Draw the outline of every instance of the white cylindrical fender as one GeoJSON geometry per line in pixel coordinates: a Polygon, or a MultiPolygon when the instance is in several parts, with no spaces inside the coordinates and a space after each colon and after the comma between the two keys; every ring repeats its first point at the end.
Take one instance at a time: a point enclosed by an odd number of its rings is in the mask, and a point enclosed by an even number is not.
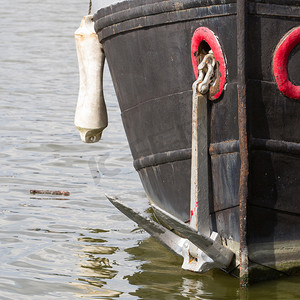
{"type": "Polygon", "coordinates": [[[80,85],[74,123],[78,130],[79,130],[82,141],[88,143],[93,143],[100,140],[103,130],[107,127],[108,123],[107,112],[103,92],[103,75],[105,56],[102,46],[99,41],[94,29],[94,25],[91,14],[83,18],[79,27],[75,33],[75,39],[78,59],[80,79],[80,85]]]}

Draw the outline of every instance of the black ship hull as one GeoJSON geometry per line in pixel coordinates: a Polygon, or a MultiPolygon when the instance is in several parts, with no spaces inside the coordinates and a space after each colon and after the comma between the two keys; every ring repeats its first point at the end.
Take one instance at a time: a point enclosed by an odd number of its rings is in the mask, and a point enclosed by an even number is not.
{"type": "MultiPolygon", "coordinates": [[[[245,264],[249,279],[255,281],[299,272],[300,262],[300,100],[281,94],[273,70],[273,56],[279,42],[290,30],[300,25],[300,2],[295,0],[286,1],[282,6],[280,1],[249,1],[245,5],[244,17],[239,15],[238,4],[233,0],[219,1],[141,1],[123,2],[98,11],[94,17],[96,31],[103,46],[120,106],[125,129],[134,161],[134,166],[138,172],[149,200],[165,211],[185,222],[190,220],[192,96],[192,84],[195,80],[191,55],[191,40],[196,29],[200,27],[208,28],[216,35],[225,58],[226,68],[226,85],[219,99],[208,101],[209,181],[210,199],[210,229],[219,233],[225,243],[236,255],[237,266],[244,253],[247,257],[245,264]],[[241,83],[241,71],[244,76],[244,120],[242,114],[239,87],[241,83]],[[244,48],[239,46],[244,33],[244,48]],[[246,160],[241,154],[246,149],[246,160]],[[241,123],[246,129],[244,137],[241,123]],[[245,29],[239,28],[244,21],[245,29]],[[244,66],[239,65],[244,57],[244,66]],[[242,186],[243,175],[246,179],[242,186]]],[[[300,85],[299,60],[299,44],[293,48],[287,64],[288,75],[295,86],[300,85]]]]}

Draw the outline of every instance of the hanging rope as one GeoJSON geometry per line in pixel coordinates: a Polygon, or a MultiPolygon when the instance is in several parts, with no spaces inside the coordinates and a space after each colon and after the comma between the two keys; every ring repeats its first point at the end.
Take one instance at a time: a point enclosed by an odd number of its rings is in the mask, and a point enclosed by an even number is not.
{"type": "Polygon", "coordinates": [[[91,13],[92,7],[92,0],[90,0],[89,5],[89,10],[88,15],[92,14],[91,13]]]}

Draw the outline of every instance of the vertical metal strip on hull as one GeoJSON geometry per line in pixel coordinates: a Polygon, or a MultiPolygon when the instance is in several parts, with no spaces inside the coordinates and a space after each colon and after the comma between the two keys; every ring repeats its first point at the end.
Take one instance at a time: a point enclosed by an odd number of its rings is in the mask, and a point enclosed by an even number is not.
{"type": "Polygon", "coordinates": [[[239,214],[240,220],[240,285],[245,288],[249,283],[249,269],[247,236],[247,210],[248,188],[249,166],[248,138],[247,125],[247,102],[246,91],[247,87],[246,70],[246,48],[247,26],[247,0],[237,0],[237,54],[238,76],[238,82],[237,86],[238,94],[238,116],[239,138],[239,142],[241,165],[240,173],[239,194],[239,200],[240,210],[239,214]]]}

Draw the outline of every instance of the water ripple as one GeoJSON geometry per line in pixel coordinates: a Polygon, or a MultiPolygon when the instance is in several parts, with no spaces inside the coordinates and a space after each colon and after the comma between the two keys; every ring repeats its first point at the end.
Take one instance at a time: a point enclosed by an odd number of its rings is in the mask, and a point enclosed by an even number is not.
{"type": "MultiPolygon", "coordinates": [[[[181,260],[163,248],[118,211],[106,200],[105,193],[127,198],[129,204],[143,212],[147,207],[147,201],[137,174],[133,169],[132,160],[120,117],[120,112],[107,66],[105,68],[104,88],[110,123],[104,132],[102,141],[96,145],[82,144],[73,123],[79,83],[75,46],[73,34],[88,8],[88,1],[62,1],[19,0],[15,1],[2,1],[0,57],[0,108],[1,112],[0,127],[0,195],[1,199],[0,222],[0,300],[19,299],[25,300],[44,299],[117,299],[238,299],[238,281],[220,272],[213,272],[203,275],[190,273],[180,269],[181,260]],[[70,196],[30,195],[30,189],[65,190],[70,192],[70,196]]],[[[253,299],[295,299],[299,286],[299,280],[290,279],[251,290],[253,299]]],[[[118,0],[98,0],[93,5],[107,5],[118,0]]]]}

